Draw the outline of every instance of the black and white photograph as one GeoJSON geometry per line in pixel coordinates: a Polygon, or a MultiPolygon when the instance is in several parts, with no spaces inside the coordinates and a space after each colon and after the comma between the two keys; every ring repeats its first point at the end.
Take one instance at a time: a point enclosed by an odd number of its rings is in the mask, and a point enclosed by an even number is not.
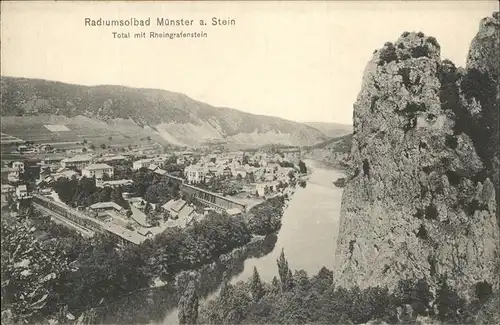
{"type": "Polygon", "coordinates": [[[499,208],[500,14],[497,0],[451,1],[331,1],[1,1],[1,323],[56,325],[308,324],[395,325],[500,324],[500,217],[499,208]]]}

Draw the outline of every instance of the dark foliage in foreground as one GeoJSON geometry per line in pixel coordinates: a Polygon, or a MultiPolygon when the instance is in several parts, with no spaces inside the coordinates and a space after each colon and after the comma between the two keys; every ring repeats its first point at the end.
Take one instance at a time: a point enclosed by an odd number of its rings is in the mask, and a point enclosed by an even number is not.
{"type": "Polygon", "coordinates": [[[414,325],[418,316],[445,323],[456,323],[467,324],[477,323],[477,315],[482,306],[493,301],[491,285],[483,281],[476,285],[476,296],[470,301],[463,300],[444,278],[440,280],[435,295],[425,279],[413,280],[402,280],[393,292],[381,287],[372,287],[363,290],[357,287],[349,289],[334,286],[333,273],[323,267],[316,276],[309,277],[305,271],[301,270],[293,272],[288,268],[288,263],[283,252],[277,261],[279,274],[279,278],[275,277],[271,283],[262,283],[256,269],[252,278],[247,281],[234,284],[224,284],[219,295],[200,309],[198,323],[219,324],[311,324],[360,324],[372,321],[381,321],[391,324],[402,323],[414,325]]]}

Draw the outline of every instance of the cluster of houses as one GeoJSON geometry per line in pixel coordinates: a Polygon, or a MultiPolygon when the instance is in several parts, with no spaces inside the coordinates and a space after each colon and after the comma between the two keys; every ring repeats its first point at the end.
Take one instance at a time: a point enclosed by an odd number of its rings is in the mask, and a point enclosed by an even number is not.
{"type": "Polygon", "coordinates": [[[206,183],[217,177],[228,178],[238,178],[245,179],[251,175],[251,182],[255,184],[251,194],[256,193],[263,198],[270,191],[277,191],[279,184],[289,182],[290,178],[290,174],[294,174],[300,158],[300,150],[292,148],[293,149],[286,149],[286,154],[270,154],[262,152],[252,153],[235,152],[224,154],[210,154],[203,157],[196,163],[185,167],[184,172],[184,177],[187,183],[192,184],[206,183]]]}
{"type": "MultiPolygon", "coordinates": [[[[126,155],[109,155],[96,157],[88,153],[75,155],[71,157],[58,157],[52,156],[41,160],[38,164],[40,168],[40,175],[36,184],[41,194],[41,183],[48,184],[56,181],[60,178],[84,177],[95,178],[97,187],[121,187],[133,184],[132,180],[125,179],[113,180],[116,165],[125,162],[132,163],[132,170],[146,169],[158,175],[164,175],[168,173],[164,168],[167,163],[171,163],[174,156],[176,164],[186,166],[182,177],[177,179],[182,183],[194,185],[209,182],[213,179],[220,177],[226,179],[251,179],[251,185],[246,186],[243,191],[263,197],[268,195],[269,191],[274,192],[278,191],[280,183],[288,182],[291,174],[295,173],[295,168],[300,158],[300,150],[292,148],[279,153],[272,153],[258,152],[254,153],[234,152],[223,152],[217,151],[201,156],[190,151],[177,152],[173,155],[164,154],[134,160],[126,155]]],[[[153,227],[146,216],[145,205],[150,203],[145,203],[143,198],[135,197],[129,197],[129,193],[124,193],[124,198],[132,205],[131,210],[126,211],[119,205],[113,202],[99,202],[86,209],[95,214],[98,219],[113,228],[116,233],[123,232],[135,238],[131,231],[141,235],[135,239],[127,239],[134,242],[145,236],[155,235],[155,231],[162,231],[167,227],[186,227],[196,220],[200,220],[211,208],[206,208],[205,213],[198,213],[195,207],[181,198],[171,200],[160,206],[153,205],[155,214],[164,215],[164,221],[160,227],[153,227]],[[130,220],[121,224],[118,220],[130,220]]],[[[12,197],[20,199],[30,196],[26,185],[18,185],[2,184],[2,203],[12,197]]],[[[6,168],[9,184],[19,182],[20,175],[24,173],[26,168],[23,162],[15,161],[6,168]]],[[[235,208],[228,208],[226,212],[231,215],[241,214],[241,209],[235,208]]]]}

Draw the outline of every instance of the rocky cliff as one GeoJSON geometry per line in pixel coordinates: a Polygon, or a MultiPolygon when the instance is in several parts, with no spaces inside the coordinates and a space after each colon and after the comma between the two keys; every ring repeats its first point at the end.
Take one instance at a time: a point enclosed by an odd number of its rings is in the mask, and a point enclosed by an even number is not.
{"type": "Polygon", "coordinates": [[[499,224],[497,218],[498,158],[498,49],[499,23],[497,12],[493,17],[482,19],[479,32],[472,42],[466,69],[458,68],[450,61],[440,59],[440,47],[436,39],[420,33],[403,33],[395,43],[386,43],[383,48],[375,52],[365,71],[361,90],[355,103],[353,116],[354,130],[351,158],[353,172],[347,182],[343,193],[339,234],[336,253],[336,279],[338,285],[347,286],[357,285],[361,287],[386,285],[391,289],[401,278],[425,278],[432,284],[438,277],[446,275],[455,287],[467,291],[475,282],[486,280],[498,289],[499,224]]]}

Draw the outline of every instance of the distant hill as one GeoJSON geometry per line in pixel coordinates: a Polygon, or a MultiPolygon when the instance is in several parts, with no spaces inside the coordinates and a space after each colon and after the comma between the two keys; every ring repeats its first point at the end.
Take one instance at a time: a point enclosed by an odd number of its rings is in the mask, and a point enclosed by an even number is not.
{"type": "Polygon", "coordinates": [[[353,135],[352,133],[349,134],[329,139],[323,142],[311,146],[311,149],[320,149],[327,150],[332,152],[345,153],[349,153],[352,147],[353,135]]]}
{"type": "MultiPolygon", "coordinates": [[[[275,117],[255,115],[224,107],[216,107],[195,100],[183,94],[157,89],[144,89],[105,85],[99,86],[85,86],[45,80],[7,77],[1,77],[2,104],[1,108],[2,124],[2,132],[18,137],[20,131],[27,133],[22,128],[25,118],[29,118],[29,124],[33,125],[38,119],[53,120],[70,119],[77,129],[83,129],[83,122],[87,133],[102,132],[102,127],[108,125],[110,132],[125,132],[133,130],[141,135],[152,134],[173,145],[197,145],[211,141],[251,145],[260,145],[270,143],[305,146],[320,143],[328,138],[321,131],[304,124],[275,117]],[[93,130],[94,125],[100,126],[93,130]]],[[[67,133],[59,133],[57,139],[62,140],[67,133]]]]}
{"type": "Polygon", "coordinates": [[[353,127],[352,125],[336,123],[322,122],[307,122],[303,123],[305,124],[312,127],[317,129],[327,136],[330,137],[337,137],[352,133],[353,127]]]}
{"type": "Polygon", "coordinates": [[[351,150],[353,138],[353,134],[349,134],[342,136],[333,138],[306,148],[306,157],[310,159],[316,160],[338,168],[348,168],[349,154],[351,150]]]}

